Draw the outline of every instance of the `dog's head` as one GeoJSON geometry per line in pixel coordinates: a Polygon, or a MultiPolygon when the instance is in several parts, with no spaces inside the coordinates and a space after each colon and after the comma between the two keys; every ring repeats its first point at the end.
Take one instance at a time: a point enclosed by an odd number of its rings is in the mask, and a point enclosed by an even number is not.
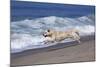
{"type": "Polygon", "coordinates": [[[53,32],[52,30],[48,29],[49,30],[45,30],[47,31],[43,33],[43,36],[46,37],[51,37],[53,32]]]}

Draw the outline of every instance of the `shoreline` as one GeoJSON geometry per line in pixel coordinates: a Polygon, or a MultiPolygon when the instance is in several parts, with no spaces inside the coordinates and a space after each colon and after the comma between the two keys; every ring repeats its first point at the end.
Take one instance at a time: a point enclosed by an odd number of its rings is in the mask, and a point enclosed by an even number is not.
{"type": "MultiPolygon", "coordinates": [[[[11,53],[11,55],[12,57],[20,55],[27,53],[34,52],[32,53],[36,53],[40,51],[40,52],[43,51],[43,52],[46,51],[53,50],[54,48],[54,50],[66,47],[75,46],[73,45],[77,45],[79,44],[75,41],[71,42],[69,42],[65,43],[67,42],[63,43],[58,43],[58,44],[47,47],[35,49],[31,49],[25,50],[21,52],[11,53]],[[65,45],[66,44],[68,45],[65,45]]],[[[92,36],[85,36],[80,38],[82,39],[80,39],[82,42],[92,40],[94,39],[95,41],[95,35],[90,35],[92,36]]]]}
{"type": "Polygon", "coordinates": [[[33,65],[42,64],[47,64],[51,63],[49,64],[54,63],[52,64],[57,63],[67,62],[65,63],[69,62],[73,62],[77,61],[75,62],[82,61],[90,61],[95,60],[95,35],[91,35],[93,36],[89,36],[83,37],[81,39],[81,43],[80,45],[76,42],[62,43],[52,46],[40,49],[35,50],[33,49],[32,49],[18,53],[14,54],[11,54],[11,65],[15,65],[13,66],[18,65],[28,65],[35,64],[33,65]],[[51,62],[50,58],[55,58],[53,59],[57,60],[57,58],[58,55],[54,52],[58,51],[59,54],[60,50],[63,51],[63,56],[61,52],[59,55],[59,56],[62,55],[60,56],[62,57],[58,58],[58,60],[60,61],[57,61],[51,62]],[[77,59],[75,60],[74,56],[77,57],[77,55],[79,55],[81,57],[85,55],[89,55],[87,54],[93,54],[88,56],[90,57],[85,56],[84,58],[86,57],[88,59],[85,59],[80,58],[79,60],[77,59]],[[74,53],[77,52],[75,53],[80,52],[79,54],[76,55],[73,55],[72,57],[68,56],[74,53]],[[59,59],[64,58],[64,57],[68,59],[69,60],[67,60],[62,61],[64,60],[60,60],[59,59]],[[53,57],[50,53],[54,54],[55,56],[53,57]],[[90,51],[88,53],[89,47],[90,49],[91,50],[93,51],[90,51]],[[66,52],[68,53],[66,56],[66,52]],[[41,60],[42,58],[42,62],[41,60]],[[76,49],[77,48],[79,49],[76,49]],[[47,55],[49,56],[46,56],[47,55]],[[49,58],[46,58],[47,57],[49,58]],[[28,61],[30,62],[27,62],[28,61]]]}

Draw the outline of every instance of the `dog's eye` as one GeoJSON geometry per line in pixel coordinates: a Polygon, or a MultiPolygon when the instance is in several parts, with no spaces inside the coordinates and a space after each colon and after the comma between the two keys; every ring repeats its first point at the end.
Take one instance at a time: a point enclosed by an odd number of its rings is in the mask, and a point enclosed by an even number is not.
{"type": "Polygon", "coordinates": [[[50,32],[49,28],[47,31],[48,32],[50,32]]]}

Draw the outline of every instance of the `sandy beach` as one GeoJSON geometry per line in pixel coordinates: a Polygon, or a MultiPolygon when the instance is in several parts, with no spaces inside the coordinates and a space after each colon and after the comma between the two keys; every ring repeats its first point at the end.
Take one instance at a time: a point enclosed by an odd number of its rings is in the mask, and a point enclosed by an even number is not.
{"type": "Polygon", "coordinates": [[[78,44],[74,42],[75,43],[69,43],[70,45],[74,45],[72,46],[64,46],[67,44],[62,44],[62,45],[60,44],[53,47],[50,47],[45,49],[35,50],[31,50],[16,54],[11,54],[11,66],[15,66],[26,65],[35,65],[40,64],[38,65],[43,64],[49,64],[54,63],[52,64],[57,63],[68,63],[73,62],[71,63],[76,62],[84,62],[84,61],[86,62],[91,61],[95,61],[95,37],[93,36],[94,37],[90,37],[82,38],[84,39],[80,41],[82,41],[81,44],[78,44]],[[56,48],[56,49],[53,48],[57,47],[56,48]]]}

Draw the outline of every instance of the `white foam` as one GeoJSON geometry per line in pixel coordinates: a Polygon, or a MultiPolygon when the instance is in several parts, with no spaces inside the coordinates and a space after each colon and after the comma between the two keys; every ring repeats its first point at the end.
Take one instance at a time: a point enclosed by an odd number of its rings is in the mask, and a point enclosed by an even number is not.
{"type": "Polygon", "coordinates": [[[76,29],[78,29],[80,33],[80,35],[90,35],[94,33],[95,31],[95,27],[90,25],[86,25],[84,26],[77,26],[76,29]]]}
{"type": "Polygon", "coordinates": [[[43,45],[39,43],[42,43],[44,40],[41,36],[40,37],[38,36],[38,37],[35,36],[35,37],[32,36],[27,34],[13,34],[11,38],[11,50],[12,50],[12,52],[19,52],[20,51],[26,50],[27,48],[29,49],[28,47],[30,47],[30,50],[31,48],[37,48],[34,46],[43,45]],[[30,46],[31,46],[31,47],[30,46]],[[14,51],[13,51],[14,50],[14,51]],[[16,50],[16,51],[15,50],[16,50]]]}

